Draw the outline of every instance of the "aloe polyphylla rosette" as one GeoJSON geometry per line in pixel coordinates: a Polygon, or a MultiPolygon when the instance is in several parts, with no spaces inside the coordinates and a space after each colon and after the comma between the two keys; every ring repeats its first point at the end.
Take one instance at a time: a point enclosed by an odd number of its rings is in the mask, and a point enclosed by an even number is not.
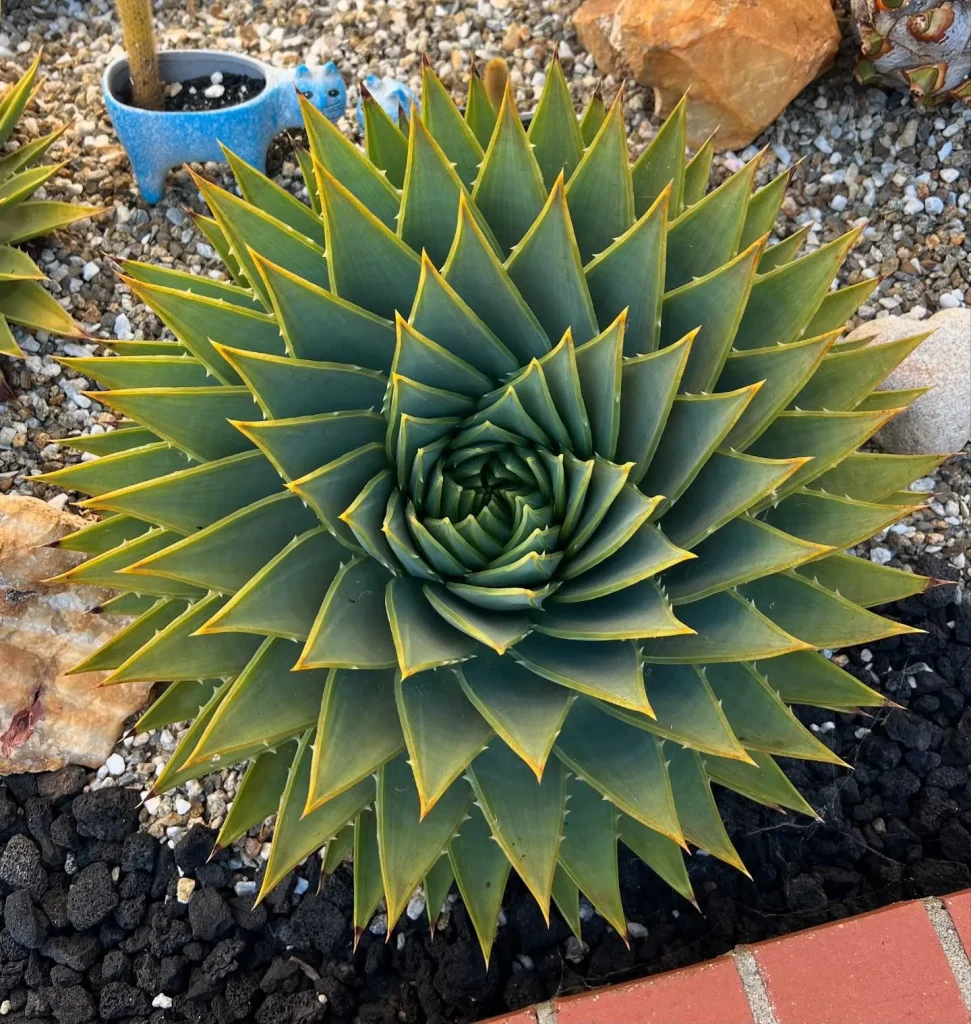
{"type": "MultiPolygon", "coordinates": [[[[31,200],[30,196],[63,168],[64,164],[35,165],[63,133],[63,129],[25,143],[0,157],[0,355],[13,356],[23,355],[10,330],[10,323],[63,336],[80,337],[84,334],[70,316],[43,287],[44,275],[29,256],[15,246],[101,212],[100,208],[51,200],[31,200]]],[[[0,150],[9,141],[26,106],[36,94],[35,82],[40,60],[39,54],[24,75],[0,96],[0,150]]]]}
{"type": "Polygon", "coordinates": [[[463,116],[427,67],[421,108],[402,132],[372,101],[365,105],[367,156],[307,104],[309,208],[229,154],[244,199],[199,179],[213,217],[201,221],[237,280],[231,285],[142,264],[125,264],[128,283],[172,328],[179,341],[116,344],[121,358],[66,361],[111,388],[97,397],[138,424],[70,444],[103,457],[46,478],[93,495],[86,505],[112,515],[66,542],[93,557],[68,575],[126,591],[110,607],[140,616],[81,668],[112,670],[107,682],[174,679],[139,727],[193,720],[155,787],[162,790],[239,761],[251,762],[219,836],[224,845],[275,811],[278,816],[263,891],[327,842],[329,864],[354,847],[356,927],[363,929],[383,895],[391,928],[422,881],[432,919],[454,877],[488,956],[508,872],[516,871],[546,914],[552,899],[577,931],[579,890],[625,935],[616,865],[620,839],[688,899],[693,898],[681,851],[690,843],[744,870],[715,809],[712,782],[778,808],[814,813],[775,763],[777,755],[841,763],[788,709],[792,702],[843,710],[885,701],[817,652],[908,630],[866,609],[923,589],[927,580],[841,554],[916,505],[904,486],[939,460],[858,453],[859,445],[916,394],[873,390],[920,338],[874,347],[836,341],[841,325],[875,283],[828,291],[855,232],[797,259],[802,233],[767,247],[788,176],[752,191],[758,158],[707,195],[710,145],[685,164],[683,104],[631,167],[620,99],[607,112],[598,97],[578,124],[561,70],[555,63],[527,136],[508,91],[497,113],[474,76],[463,116]]]}

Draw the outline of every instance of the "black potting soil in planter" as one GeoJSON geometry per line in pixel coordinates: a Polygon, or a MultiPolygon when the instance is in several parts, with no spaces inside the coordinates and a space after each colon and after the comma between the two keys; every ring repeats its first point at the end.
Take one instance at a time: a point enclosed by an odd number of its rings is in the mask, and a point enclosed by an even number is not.
{"type": "Polygon", "coordinates": [[[221,109],[234,106],[248,101],[262,93],[266,84],[264,79],[226,72],[220,75],[218,81],[214,82],[210,76],[202,76],[184,81],[177,92],[172,85],[165,86],[165,110],[178,112],[183,111],[204,111],[221,109]]]}
{"type": "MultiPolygon", "coordinates": [[[[873,909],[900,899],[944,893],[971,885],[971,594],[956,604],[954,588],[939,587],[883,611],[928,632],[886,640],[850,655],[848,669],[905,707],[872,717],[798,711],[856,771],[789,761],[784,767],[824,819],[822,823],[776,813],[723,793],[719,802],[753,881],[709,857],[692,857],[690,870],[702,913],[697,912],[624,851],[620,857],[624,902],[637,936],[629,950],[598,916],[587,914],[581,947],[555,914],[550,930],[520,885],[513,884],[488,972],[461,904],[453,905],[448,925],[431,941],[426,916],[402,922],[389,941],[366,931],[356,953],[351,953],[352,878],[344,867],[318,887],[319,860],[313,857],[299,872],[310,887],[300,896],[293,874],[255,911],[251,894],[236,895],[234,885],[254,872],[231,870],[226,850],[207,863],[215,833],[197,828],[184,835],[173,852],[136,828],[138,793],[113,788],[80,795],[86,773],[73,767],[45,776],[10,777],[0,783],[0,896],[5,898],[0,944],[0,1001],[6,1001],[7,1020],[78,1024],[89,1021],[295,1024],[325,1019],[336,1024],[463,1023],[570,991],[670,969],[721,954],[739,942],[751,942],[873,909]],[[176,898],[180,871],[197,882],[187,906],[176,898]]],[[[919,570],[941,578],[950,568],[932,555],[919,570]]]]}
{"type": "MultiPolygon", "coordinates": [[[[249,101],[263,92],[267,83],[263,78],[225,72],[218,75],[215,83],[209,74],[177,83],[163,83],[164,110],[168,112],[199,111],[216,110],[234,106],[249,101]]],[[[130,86],[125,89],[119,89],[117,98],[120,102],[132,105],[130,86]]]]}

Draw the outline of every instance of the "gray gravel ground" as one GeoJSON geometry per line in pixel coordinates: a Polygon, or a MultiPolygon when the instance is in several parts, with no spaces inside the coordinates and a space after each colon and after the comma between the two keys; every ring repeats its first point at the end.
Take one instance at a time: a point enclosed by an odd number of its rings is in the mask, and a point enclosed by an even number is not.
{"type": "MultiPolygon", "coordinates": [[[[894,313],[922,319],[938,309],[971,305],[971,236],[966,232],[971,202],[971,108],[958,103],[923,113],[902,95],[862,89],[852,81],[849,39],[836,69],[804,91],[751,148],[715,157],[715,176],[722,179],[767,144],[770,148],[759,172],[760,183],[801,159],[776,228],[780,238],[811,222],[810,249],[866,219],[864,237],[840,272],[841,285],[881,276],[879,288],[859,313],[858,322],[894,313]]],[[[77,199],[107,207],[105,215],[36,244],[33,253],[51,280],[52,292],[95,338],[156,338],[163,326],[113,275],[111,257],[143,259],[222,278],[219,260],[182,211],[203,208],[186,172],[172,172],[165,201],[152,209],[137,198],[124,154],[104,112],[99,82],[105,63],[121,54],[119,29],[111,0],[29,3],[6,0],[0,24],[0,78],[13,80],[43,44],[45,85],[21,127],[31,135],[73,122],[50,156],[70,163],[46,188],[48,198],[77,199]]],[[[586,101],[598,81],[591,59],[580,49],[568,22],[574,5],[553,0],[432,4],[408,0],[348,0],[310,5],[302,0],[269,0],[265,3],[164,0],[159,11],[162,47],[209,46],[252,54],[279,65],[335,59],[348,82],[350,103],[357,104],[357,83],[369,70],[404,78],[417,88],[421,53],[427,50],[445,83],[462,94],[471,57],[507,56],[521,108],[531,108],[541,92],[548,58],[558,48],[579,105],[586,101]]],[[[78,457],[56,443],[65,436],[112,429],[115,416],[82,393],[90,384],[54,362],[54,356],[101,352],[96,342],[80,345],[39,334],[21,336],[26,361],[0,360],[15,397],[0,403],[0,492],[30,493],[63,506],[71,497],[29,479],[30,474],[59,468],[78,457]]],[[[917,485],[933,499],[929,507],[863,547],[863,556],[965,581],[971,578],[971,453],[966,452],[917,485]]],[[[218,824],[235,789],[234,772],[149,803],[152,831],[174,838],[192,820],[218,824]]],[[[125,764],[102,769],[96,784],[145,784],[174,738],[164,733],[130,738],[119,749],[125,764]]],[[[635,87],[628,90],[627,119],[634,153],[644,146],[658,126],[651,92],[635,87]]],[[[270,173],[297,195],[305,194],[288,142],[284,138],[271,152],[270,173]]],[[[224,185],[230,182],[224,167],[207,165],[203,173],[224,185]]],[[[261,837],[249,838],[245,857],[260,856],[261,837]]],[[[608,78],[604,87],[609,100],[619,84],[608,78]]]]}

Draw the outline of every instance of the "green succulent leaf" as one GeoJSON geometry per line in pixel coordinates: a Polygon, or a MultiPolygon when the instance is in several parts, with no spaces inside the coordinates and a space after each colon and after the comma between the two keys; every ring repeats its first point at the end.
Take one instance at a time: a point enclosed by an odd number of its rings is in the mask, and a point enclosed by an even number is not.
{"type": "Polygon", "coordinates": [[[307,798],[307,812],[312,811],[352,788],[373,774],[403,750],[404,744],[395,697],[394,673],[389,671],[332,669],[329,673],[322,699],[319,703],[319,717],[313,750],[310,785],[307,798]]]}
{"type": "Polygon", "coordinates": [[[449,788],[492,737],[493,730],[460,686],[453,671],[443,668],[420,673],[407,679],[396,678],[395,693],[401,725],[419,797],[422,819],[431,811],[449,788]]]}
{"type": "Polygon", "coordinates": [[[564,822],[564,835],[559,854],[559,863],[592,903],[595,908],[625,940],[627,928],[621,897],[618,873],[617,847],[619,815],[615,807],[596,790],[575,778],[570,778],[567,789],[568,813],[564,822]]]}
{"type": "Polygon", "coordinates": [[[319,849],[332,839],[366,806],[375,799],[375,782],[370,776],[350,789],[308,814],[305,811],[311,776],[311,759],[314,730],[309,729],[300,739],[278,807],[274,837],[257,902],[259,902],[302,860],[319,849]]]}
{"type": "MultiPolygon", "coordinates": [[[[226,848],[247,831],[275,813],[286,784],[297,747],[295,743],[282,743],[275,751],[267,751],[259,755],[249,765],[244,774],[217,838],[217,847],[226,848]]],[[[189,682],[174,685],[189,686],[189,682]]]]}
{"type": "Polygon", "coordinates": [[[383,888],[377,831],[377,815],[373,809],[366,808],[358,814],[353,826],[352,850],[354,863],[353,894],[354,899],[353,918],[355,949],[383,895],[383,888]]]}
{"type": "Polygon", "coordinates": [[[457,780],[426,814],[420,815],[420,803],[414,775],[403,757],[399,757],[382,768],[378,775],[376,806],[378,848],[390,931],[404,910],[417,885],[439,858],[455,835],[470,805],[472,794],[468,784],[464,779],[457,780]]]}
{"type": "Polygon", "coordinates": [[[500,742],[495,742],[477,757],[471,768],[471,780],[478,804],[495,840],[538,903],[547,920],[559,847],[561,842],[566,801],[566,773],[556,764],[544,773],[542,781],[538,782],[527,765],[510,749],[500,742]]]}
{"type": "MultiPolygon", "coordinates": [[[[511,868],[510,861],[498,843],[493,842],[488,823],[482,811],[474,807],[465,822],[461,825],[459,834],[451,840],[448,849],[448,862],[476,933],[485,959],[488,964],[501,910],[502,898],[511,868]]],[[[432,906],[428,902],[428,886],[426,882],[426,905],[431,913],[432,906]]]]}

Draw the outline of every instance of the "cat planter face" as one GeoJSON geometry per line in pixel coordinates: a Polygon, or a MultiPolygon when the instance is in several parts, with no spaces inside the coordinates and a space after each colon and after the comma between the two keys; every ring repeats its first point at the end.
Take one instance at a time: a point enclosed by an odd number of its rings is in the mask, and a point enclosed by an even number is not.
{"type": "Polygon", "coordinates": [[[347,93],[345,84],[336,65],[332,60],[322,66],[311,68],[301,63],[293,72],[293,84],[297,91],[311,102],[332,121],[339,119],[345,111],[347,102],[347,93]]]}

